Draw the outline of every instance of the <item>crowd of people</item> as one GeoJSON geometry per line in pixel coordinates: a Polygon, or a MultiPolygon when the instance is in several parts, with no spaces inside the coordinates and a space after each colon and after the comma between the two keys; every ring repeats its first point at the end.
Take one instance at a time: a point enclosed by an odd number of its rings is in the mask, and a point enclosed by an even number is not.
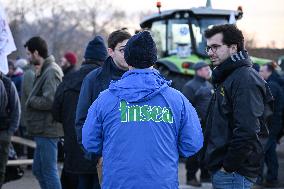
{"type": "Polygon", "coordinates": [[[154,67],[157,57],[157,47],[149,31],[142,31],[132,36],[126,29],[114,31],[110,34],[106,44],[102,36],[95,36],[86,46],[83,61],[79,65],[76,53],[67,50],[58,63],[48,51],[48,44],[42,37],[36,36],[29,39],[25,44],[27,59],[9,60],[9,72],[6,76],[0,71],[0,80],[0,189],[3,185],[11,136],[17,131],[19,135],[34,140],[36,144],[35,150],[28,149],[27,157],[33,158],[32,171],[42,189],[66,189],[161,188],[178,188],[178,164],[181,157],[186,158],[186,174],[187,184],[198,187],[202,186],[202,182],[212,182],[213,188],[223,189],[236,188],[260,188],[264,186],[275,187],[278,183],[278,163],[276,148],[283,131],[284,83],[272,64],[258,65],[252,63],[244,46],[244,38],[242,32],[234,25],[226,24],[212,27],[204,32],[207,43],[206,50],[212,65],[202,61],[194,64],[195,76],[179,91],[171,87],[171,82],[166,80],[154,67]],[[64,139],[64,163],[60,177],[58,173],[58,144],[60,137],[64,139]],[[202,170],[200,178],[196,178],[198,169],[202,170]],[[266,166],[267,173],[263,174],[266,166]]]}

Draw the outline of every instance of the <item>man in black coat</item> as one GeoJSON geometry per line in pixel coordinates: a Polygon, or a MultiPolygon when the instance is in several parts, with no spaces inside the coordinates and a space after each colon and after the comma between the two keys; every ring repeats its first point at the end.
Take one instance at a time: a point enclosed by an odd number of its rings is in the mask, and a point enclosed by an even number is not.
{"type": "MultiPolygon", "coordinates": [[[[276,154],[277,138],[278,136],[281,132],[283,125],[282,121],[284,102],[283,96],[283,92],[280,86],[273,75],[273,72],[276,72],[271,64],[267,64],[260,67],[260,74],[263,78],[268,84],[274,98],[274,111],[272,116],[268,123],[269,131],[269,135],[268,140],[265,146],[265,163],[267,166],[266,183],[264,184],[268,187],[276,187],[278,183],[278,171],[279,167],[277,153],[276,154]]],[[[262,180],[263,179],[260,179],[258,184],[261,184],[262,180]]]]}
{"type": "MultiPolygon", "coordinates": [[[[91,105],[96,99],[103,90],[107,89],[111,81],[112,80],[116,80],[120,79],[123,74],[128,70],[128,66],[124,58],[124,48],[128,40],[131,36],[127,31],[123,30],[118,30],[113,32],[109,35],[108,42],[108,52],[109,56],[104,62],[103,66],[89,73],[84,79],[82,84],[79,98],[76,111],[76,118],[75,125],[77,137],[77,141],[83,148],[82,143],[82,131],[83,125],[87,116],[88,110],[91,105]]],[[[92,154],[85,152],[85,157],[92,160],[97,163],[98,157],[92,154]]]]}
{"type": "MultiPolygon", "coordinates": [[[[84,123],[87,116],[88,110],[91,105],[96,99],[101,92],[109,87],[111,80],[119,80],[124,73],[128,70],[128,66],[124,58],[124,48],[128,40],[132,37],[127,31],[123,30],[118,30],[111,33],[108,39],[108,50],[109,56],[102,67],[93,71],[87,75],[83,82],[81,89],[80,95],[76,112],[76,122],[75,126],[76,126],[77,137],[78,143],[82,145],[82,128],[84,123]]],[[[86,154],[87,156],[90,155],[89,159],[90,157],[92,160],[91,154],[86,154]]]]}
{"type": "Polygon", "coordinates": [[[3,184],[4,184],[5,178],[6,166],[8,159],[9,150],[9,146],[11,141],[11,137],[15,132],[19,126],[21,110],[20,103],[16,87],[15,86],[10,79],[3,74],[0,69],[0,189],[1,189],[3,184]]]}
{"type": "Polygon", "coordinates": [[[228,24],[215,26],[205,31],[205,36],[207,39],[207,46],[206,50],[212,63],[215,67],[212,73],[212,80],[214,87],[214,93],[211,100],[206,121],[206,126],[204,148],[204,156],[203,160],[212,174],[212,180],[213,188],[225,189],[226,188],[238,188],[249,189],[257,178],[263,157],[263,149],[258,137],[261,126],[261,121],[264,115],[265,99],[267,93],[264,80],[260,76],[253,68],[248,54],[244,47],[244,38],[242,33],[235,25],[228,24]]]}
{"type": "MultiPolygon", "coordinates": [[[[199,62],[194,65],[195,75],[193,79],[187,82],[183,88],[183,93],[188,99],[196,109],[197,112],[202,125],[203,131],[205,128],[204,121],[213,91],[213,87],[208,81],[211,77],[211,70],[208,64],[204,62],[199,62]]],[[[210,176],[208,172],[202,165],[200,161],[200,153],[195,155],[188,158],[186,162],[187,175],[187,184],[194,186],[201,186],[201,183],[196,179],[196,174],[199,168],[201,168],[201,181],[205,182],[210,180],[210,176]]]]}
{"type": "Polygon", "coordinates": [[[96,162],[91,161],[84,158],[84,153],[79,144],[78,146],[77,139],[75,129],[75,115],[76,109],[81,87],[83,80],[88,73],[95,69],[100,67],[106,59],[108,55],[107,50],[105,46],[103,38],[97,35],[93,40],[88,43],[85,53],[84,58],[85,58],[79,70],[74,72],[67,75],[63,78],[63,82],[58,86],[55,96],[53,107],[53,116],[55,119],[63,124],[64,134],[64,151],[65,153],[64,166],[61,177],[61,183],[63,189],[76,189],[80,188],[91,189],[100,189],[96,167],[96,162]]]}

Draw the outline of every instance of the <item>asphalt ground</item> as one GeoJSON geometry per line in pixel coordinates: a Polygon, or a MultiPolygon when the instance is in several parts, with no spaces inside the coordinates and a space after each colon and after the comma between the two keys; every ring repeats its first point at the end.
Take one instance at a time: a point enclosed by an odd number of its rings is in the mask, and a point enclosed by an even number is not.
{"type": "MultiPolygon", "coordinates": [[[[23,177],[21,179],[14,181],[12,181],[3,185],[2,189],[40,189],[38,182],[32,174],[31,170],[29,170],[25,169],[25,173],[23,177]]],[[[204,183],[203,182],[202,187],[194,187],[186,185],[186,175],[185,164],[180,162],[179,167],[179,177],[180,189],[211,189],[212,185],[209,183],[204,183]]],[[[279,159],[279,187],[275,189],[284,189],[284,138],[279,146],[278,144],[277,150],[279,159]]],[[[63,165],[59,164],[59,171],[61,171],[62,166],[63,165]]]]}

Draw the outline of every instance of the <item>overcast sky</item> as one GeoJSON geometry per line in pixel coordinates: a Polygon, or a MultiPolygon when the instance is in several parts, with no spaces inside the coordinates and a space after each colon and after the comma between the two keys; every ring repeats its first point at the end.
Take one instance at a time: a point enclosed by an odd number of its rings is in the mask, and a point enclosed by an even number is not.
{"type": "MultiPolygon", "coordinates": [[[[238,22],[238,26],[244,31],[250,35],[254,36],[258,42],[257,46],[265,46],[271,43],[271,41],[275,41],[275,45],[280,48],[284,48],[284,0],[218,0],[212,0],[212,4],[213,8],[223,9],[227,9],[236,10],[238,6],[242,6],[244,13],[243,18],[238,22]]],[[[156,0],[113,0],[113,3],[117,6],[122,7],[126,10],[130,12],[134,12],[143,10],[147,10],[156,11],[156,0]]],[[[189,8],[194,7],[205,6],[207,0],[161,0],[162,6],[162,10],[174,9],[177,8],[189,8]]]]}
{"type": "MultiPolygon", "coordinates": [[[[227,9],[236,10],[238,6],[242,6],[244,13],[243,17],[238,23],[239,28],[246,32],[249,35],[254,37],[258,43],[257,42],[257,46],[261,47],[265,47],[273,41],[275,42],[276,47],[284,48],[284,0],[216,0],[212,0],[212,4],[213,8],[223,9],[227,9]]],[[[129,21],[132,22],[131,27],[135,28],[139,28],[139,20],[134,19],[134,15],[140,12],[145,11],[150,11],[154,12],[157,11],[156,4],[157,0],[109,0],[117,9],[121,9],[125,11],[129,16],[128,24],[129,26],[129,21]]],[[[162,10],[177,9],[197,7],[201,6],[205,6],[207,0],[161,0],[162,6],[162,10]]],[[[80,0],[59,0],[66,3],[66,7],[74,5],[77,3],[80,3],[80,0]]],[[[1,0],[5,6],[9,6],[9,2],[15,0],[1,0]]],[[[101,0],[102,4],[105,1],[101,0]]]]}

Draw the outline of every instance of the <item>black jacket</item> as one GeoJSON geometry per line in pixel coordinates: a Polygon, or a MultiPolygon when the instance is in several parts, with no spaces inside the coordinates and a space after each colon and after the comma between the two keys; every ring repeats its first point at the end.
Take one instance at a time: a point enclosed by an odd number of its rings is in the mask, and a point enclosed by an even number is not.
{"type": "Polygon", "coordinates": [[[11,80],[7,77],[0,71],[0,140],[5,141],[9,141],[11,136],[17,129],[18,128],[20,119],[21,111],[20,103],[17,91],[15,86],[11,80]]]}
{"type": "Polygon", "coordinates": [[[82,128],[84,123],[87,116],[88,110],[91,105],[97,98],[100,93],[101,92],[109,87],[111,80],[117,80],[121,78],[125,71],[122,70],[118,68],[117,67],[111,57],[108,57],[103,66],[95,70],[88,74],[84,80],[82,85],[77,107],[76,114],[76,123],[75,128],[76,126],[77,139],[79,144],[82,144],[82,128]]]}
{"type": "Polygon", "coordinates": [[[273,76],[270,76],[267,81],[269,87],[274,98],[274,109],[273,114],[271,117],[271,118],[268,123],[269,131],[269,136],[273,138],[277,138],[281,131],[283,126],[282,119],[283,110],[284,104],[283,91],[278,83],[278,82],[273,79],[273,76]]]}
{"type": "Polygon", "coordinates": [[[214,172],[218,170],[222,167],[229,172],[237,172],[242,175],[251,178],[256,178],[259,174],[261,162],[263,158],[263,149],[259,140],[258,134],[261,126],[261,120],[264,115],[264,111],[266,96],[266,92],[265,82],[252,67],[246,51],[242,51],[228,59],[213,70],[213,76],[212,80],[215,88],[215,90],[209,106],[209,112],[206,119],[205,144],[204,161],[210,171],[214,172]]]}
{"type": "Polygon", "coordinates": [[[75,115],[77,104],[82,83],[85,76],[90,72],[95,69],[99,67],[99,65],[94,63],[90,64],[84,62],[79,70],[69,74],[64,77],[62,83],[58,87],[55,95],[53,107],[53,116],[56,121],[63,123],[64,135],[64,148],[65,156],[64,165],[64,169],[68,172],[80,174],[91,173],[96,173],[96,162],[90,161],[84,158],[84,153],[77,141],[75,129],[75,115]]]}
{"type": "Polygon", "coordinates": [[[64,76],[66,76],[70,74],[75,72],[76,71],[77,71],[75,66],[73,65],[72,65],[67,68],[62,70],[64,74],[64,76]]]}
{"type": "Polygon", "coordinates": [[[188,82],[187,82],[183,88],[183,93],[196,109],[199,117],[202,120],[204,120],[207,112],[208,105],[209,105],[212,94],[213,86],[207,81],[203,78],[200,77],[196,75],[193,79],[188,82]]]}

